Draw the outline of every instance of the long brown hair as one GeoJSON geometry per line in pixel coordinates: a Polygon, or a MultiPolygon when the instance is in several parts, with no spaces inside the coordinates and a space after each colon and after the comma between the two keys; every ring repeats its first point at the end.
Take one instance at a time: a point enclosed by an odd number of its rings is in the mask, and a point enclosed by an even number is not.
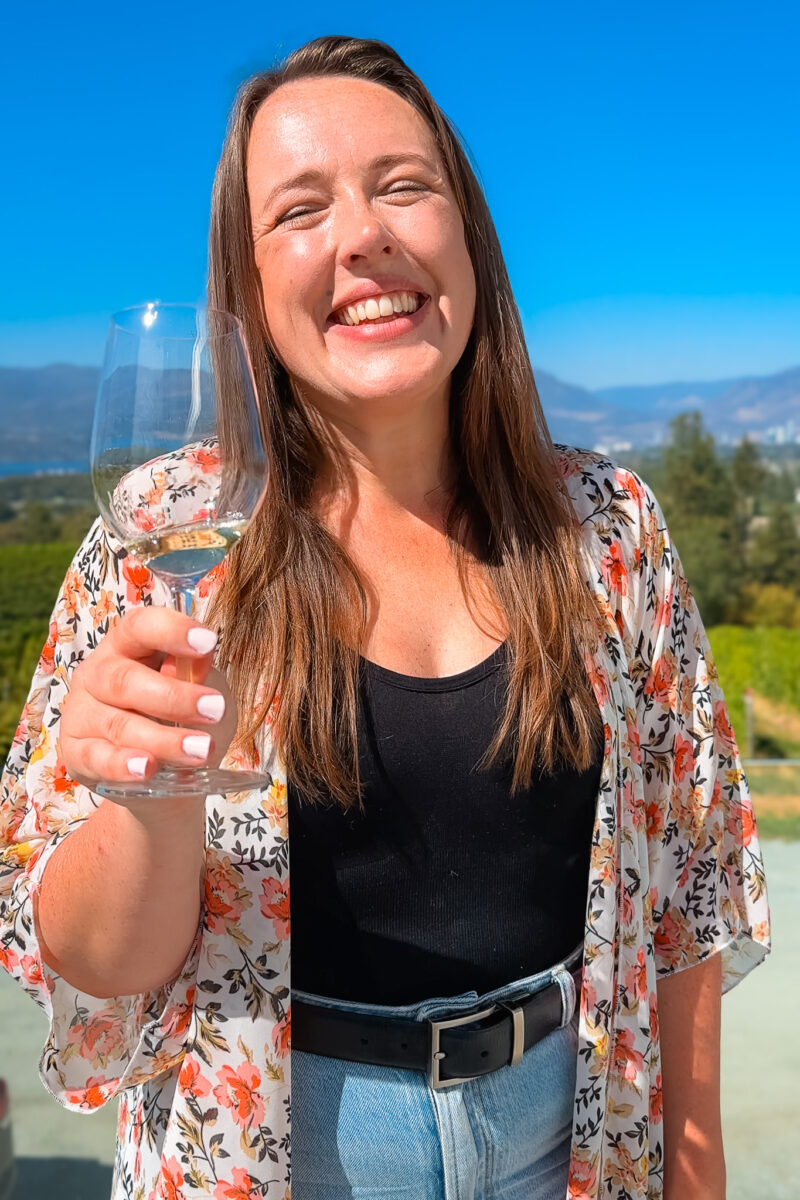
{"type": "Polygon", "coordinates": [[[475,318],[468,344],[451,380],[449,433],[457,470],[446,513],[447,538],[468,603],[466,527],[482,547],[481,570],[505,616],[508,628],[509,682],[504,717],[482,763],[504,756],[513,764],[512,790],[530,786],[534,769],[549,770],[560,765],[588,768],[601,720],[584,665],[584,652],[597,637],[597,611],[578,564],[579,529],[559,469],[534,382],[518,314],[492,219],[459,137],[419,79],[390,47],[377,41],[330,35],[314,40],[292,53],[280,67],[252,76],[239,88],[214,183],[210,231],[209,304],[235,313],[244,324],[254,368],[271,471],[266,500],[234,553],[209,617],[221,629],[220,656],[240,708],[239,744],[251,754],[265,719],[283,755],[290,784],[308,800],[325,793],[344,808],[361,801],[357,746],[358,659],[367,620],[366,594],[353,560],[309,508],[314,481],[322,469],[338,471],[316,413],[301,401],[270,345],[253,247],[246,174],[247,149],[255,113],[281,84],[312,76],[342,75],[370,81],[393,90],[416,109],[430,127],[460,210],[477,286],[475,318]]]}

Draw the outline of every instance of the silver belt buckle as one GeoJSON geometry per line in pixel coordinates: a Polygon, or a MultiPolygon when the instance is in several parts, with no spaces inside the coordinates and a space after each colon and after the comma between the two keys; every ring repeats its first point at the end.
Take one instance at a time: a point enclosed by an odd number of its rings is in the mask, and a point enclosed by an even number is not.
{"type": "Polygon", "coordinates": [[[430,1055],[428,1069],[428,1080],[433,1090],[442,1090],[451,1086],[467,1082],[478,1076],[442,1079],[440,1073],[441,1063],[446,1057],[446,1053],[440,1049],[440,1036],[441,1030],[479,1021],[504,1008],[512,1017],[514,1039],[511,1061],[513,1066],[522,1058],[524,1034],[524,1024],[522,1011],[502,1002],[498,1002],[483,1010],[444,1020],[428,1019],[431,1029],[430,1055]]]}

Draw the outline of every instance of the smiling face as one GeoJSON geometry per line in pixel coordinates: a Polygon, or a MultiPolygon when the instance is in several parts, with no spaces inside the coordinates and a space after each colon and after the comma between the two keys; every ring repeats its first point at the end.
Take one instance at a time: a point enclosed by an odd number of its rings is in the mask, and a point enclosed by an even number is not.
{"type": "Polygon", "coordinates": [[[377,84],[347,77],[322,77],[284,84],[264,102],[255,117],[248,148],[247,175],[255,254],[271,338],[280,359],[301,390],[322,412],[369,423],[392,408],[396,413],[448,391],[450,375],[468,342],[475,308],[475,278],[465,242],[461,216],[429,128],[415,109],[397,94],[377,84]]]}

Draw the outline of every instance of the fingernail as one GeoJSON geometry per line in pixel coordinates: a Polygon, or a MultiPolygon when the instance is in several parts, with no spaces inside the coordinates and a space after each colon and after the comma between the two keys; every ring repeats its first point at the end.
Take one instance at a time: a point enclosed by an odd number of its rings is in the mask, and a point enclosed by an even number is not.
{"type": "Polygon", "coordinates": [[[182,747],[185,754],[189,757],[201,760],[205,760],[209,752],[211,739],[209,735],[197,734],[199,735],[189,735],[184,738],[182,742],[182,747]]]}
{"type": "Polygon", "coordinates": [[[226,705],[225,698],[220,693],[214,694],[206,694],[199,699],[197,705],[197,710],[200,715],[210,720],[217,722],[221,720],[224,714],[226,705]]]}
{"type": "Polygon", "coordinates": [[[199,653],[204,655],[210,653],[216,644],[219,637],[216,632],[205,627],[197,626],[188,631],[187,639],[191,647],[199,653]]]}
{"type": "Polygon", "coordinates": [[[148,757],[133,757],[127,760],[127,768],[130,774],[138,778],[144,778],[146,774],[148,762],[148,757]]]}

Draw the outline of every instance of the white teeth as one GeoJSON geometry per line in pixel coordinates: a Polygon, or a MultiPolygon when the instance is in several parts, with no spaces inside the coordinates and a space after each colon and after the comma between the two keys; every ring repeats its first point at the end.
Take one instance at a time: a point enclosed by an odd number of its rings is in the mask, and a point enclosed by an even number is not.
{"type": "Polygon", "coordinates": [[[339,323],[356,326],[365,321],[377,319],[399,313],[413,313],[420,307],[420,298],[416,293],[402,292],[384,294],[378,297],[371,297],[362,302],[344,307],[338,310],[337,318],[339,323]]]}

